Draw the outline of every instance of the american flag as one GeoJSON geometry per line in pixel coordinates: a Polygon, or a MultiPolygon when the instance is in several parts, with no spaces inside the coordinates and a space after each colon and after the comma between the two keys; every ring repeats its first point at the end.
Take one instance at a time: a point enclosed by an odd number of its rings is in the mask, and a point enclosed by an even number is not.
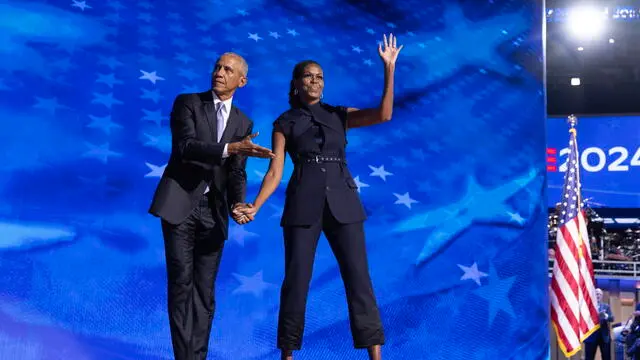
{"type": "Polygon", "coordinates": [[[596,303],[593,269],[584,212],[582,207],[580,189],[580,174],[577,141],[577,132],[575,128],[575,117],[571,116],[569,120],[571,124],[569,142],[570,151],[567,162],[567,170],[565,176],[559,216],[560,222],[557,232],[557,238],[550,295],[551,299],[551,318],[557,337],[559,346],[567,358],[581,350],[581,342],[599,327],[598,315],[596,303]]]}

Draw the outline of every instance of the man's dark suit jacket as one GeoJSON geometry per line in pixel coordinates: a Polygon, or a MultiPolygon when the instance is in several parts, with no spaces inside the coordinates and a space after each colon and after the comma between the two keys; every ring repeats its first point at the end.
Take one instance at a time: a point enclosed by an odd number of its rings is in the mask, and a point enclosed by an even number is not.
{"type": "Polygon", "coordinates": [[[217,141],[217,124],[216,111],[211,90],[201,93],[178,95],[174,102],[170,120],[172,139],[172,149],[169,161],[156,189],[149,212],[172,224],[179,224],[187,218],[203,196],[205,189],[209,185],[214,218],[220,229],[222,238],[227,239],[229,212],[234,203],[244,202],[246,191],[246,156],[232,155],[224,159],[222,157],[225,143],[239,141],[252,133],[253,122],[236,107],[232,105],[226,127],[219,143],[217,141]]]}
{"type": "Polygon", "coordinates": [[[610,342],[611,338],[609,324],[615,320],[613,314],[609,305],[602,302],[600,310],[598,308],[599,316],[599,320],[600,328],[594,332],[587,338],[584,341],[584,343],[590,343],[602,338],[605,343],[610,342]],[[608,315],[606,321],[601,312],[604,311],[608,315]]]}

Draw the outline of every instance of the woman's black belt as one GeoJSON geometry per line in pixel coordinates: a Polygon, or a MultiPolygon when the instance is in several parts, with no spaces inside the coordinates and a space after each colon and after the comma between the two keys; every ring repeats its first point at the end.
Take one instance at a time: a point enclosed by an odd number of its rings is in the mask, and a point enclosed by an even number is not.
{"type": "Polygon", "coordinates": [[[311,163],[324,163],[333,162],[342,163],[346,163],[346,160],[342,156],[336,155],[314,154],[309,154],[307,155],[298,155],[297,159],[299,163],[300,162],[311,163]]]}

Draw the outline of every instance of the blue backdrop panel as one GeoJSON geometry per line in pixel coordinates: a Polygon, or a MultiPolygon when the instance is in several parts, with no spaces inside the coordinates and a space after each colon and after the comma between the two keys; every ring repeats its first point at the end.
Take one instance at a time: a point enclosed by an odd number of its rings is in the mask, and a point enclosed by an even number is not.
{"type": "MultiPolygon", "coordinates": [[[[177,93],[207,90],[213,61],[224,51],[235,51],[249,60],[249,86],[239,90],[233,101],[255,121],[259,143],[268,144],[272,120],[286,108],[291,69],[296,62],[311,57],[324,65],[327,103],[364,108],[378,104],[383,71],[376,48],[383,33],[394,32],[404,46],[397,66],[395,120],[385,125],[349,131],[348,157],[370,220],[366,224],[371,271],[387,334],[385,359],[544,359],[548,354],[545,188],[545,117],[542,72],[542,7],[540,1],[310,1],[247,0],[215,1],[84,1],[12,2],[0,0],[0,110],[3,128],[0,137],[0,359],[166,359],[171,353],[167,316],[164,254],[159,221],[145,212],[171,150],[167,115],[177,93]]],[[[210,359],[273,359],[279,290],[283,274],[283,248],[279,218],[283,206],[284,183],[251,225],[232,226],[217,284],[218,301],[211,345],[210,359]]],[[[352,349],[345,298],[336,262],[324,238],[318,250],[308,308],[307,329],[301,359],[363,359],[367,355],[352,349]]],[[[253,199],[268,163],[263,160],[249,160],[249,199],[253,199]]],[[[285,178],[292,168],[288,160],[285,178]]]]}
{"type": "MultiPolygon", "coordinates": [[[[581,180],[583,188],[583,197],[589,200],[592,206],[601,206],[619,208],[640,208],[640,193],[638,189],[640,182],[640,116],[598,116],[596,117],[579,117],[577,126],[581,168],[581,180]]],[[[561,191],[568,153],[568,129],[566,118],[555,118],[548,118],[547,128],[548,132],[548,148],[556,154],[549,159],[549,165],[555,165],[555,170],[549,171],[548,179],[549,189],[549,206],[554,207],[561,197],[561,191]]]]}

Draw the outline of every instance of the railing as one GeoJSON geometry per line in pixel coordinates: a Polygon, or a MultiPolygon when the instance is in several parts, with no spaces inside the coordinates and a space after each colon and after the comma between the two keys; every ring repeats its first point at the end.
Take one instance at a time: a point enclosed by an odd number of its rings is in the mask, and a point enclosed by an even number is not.
{"type": "MultiPolygon", "coordinates": [[[[640,280],[640,262],[630,262],[606,260],[592,260],[594,268],[595,277],[618,278],[628,278],[626,279],[635,278],[640,280]]],[[[549,259],[549,274],[551,276],[554,260],[549,259]]]]}

